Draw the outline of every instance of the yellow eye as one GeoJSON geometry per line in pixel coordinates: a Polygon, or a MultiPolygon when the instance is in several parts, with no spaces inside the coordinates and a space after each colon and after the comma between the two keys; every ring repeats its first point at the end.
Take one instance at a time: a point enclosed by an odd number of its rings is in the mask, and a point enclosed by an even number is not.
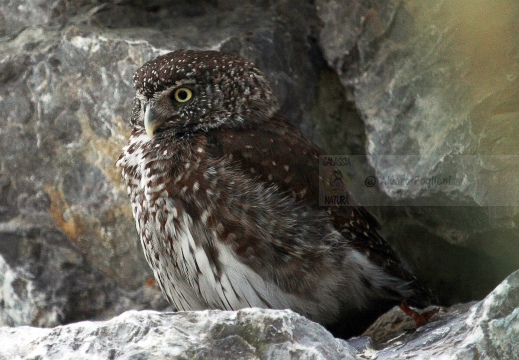
{"type": "Polygon", "coordinates": [[[193,95],[192,91],[188,88],[187,88],[181,87],[183,88],[179,88],[174,91],[174,97],[175,101],[182,103],[189,101],[192,97],[193,95]]]}

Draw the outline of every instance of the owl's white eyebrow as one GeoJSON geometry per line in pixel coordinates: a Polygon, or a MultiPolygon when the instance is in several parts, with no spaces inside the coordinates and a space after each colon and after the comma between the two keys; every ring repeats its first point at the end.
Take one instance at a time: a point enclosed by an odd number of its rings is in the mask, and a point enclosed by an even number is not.
{"type": "MultiPolygon", "coordinates": [[[[169,92],[173,89],[183,85],[190,84],[196,84],[196,79],[183,79],[175,81],[175,83],[163,90],[158,92],[154,93],[153,98],[156,99],[160,98],[163,94],[169,92]]],[[[145,95],[141,93],[137,93],[136,96],[139,100],[143,101],[147,101],[148,99],[145,95]]]]}
{"type": "Polygon", "coordinates": [[[187,84],[195,84],[197,82],[196,79],[183,79],[181,80],[175,81],[175,84],[170,87],[176,87],[187,84]]]}

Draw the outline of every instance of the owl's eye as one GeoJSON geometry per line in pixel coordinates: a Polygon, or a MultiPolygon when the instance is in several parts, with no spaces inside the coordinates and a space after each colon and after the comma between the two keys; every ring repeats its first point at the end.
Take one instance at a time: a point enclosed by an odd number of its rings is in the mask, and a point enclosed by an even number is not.
{"type": "Polygon", "coordinates": [[[188,88],[186,88],[182,87],[175,90],[173,96],[175,101],[182,103],[189,101],[192,97],[193,95],[192,91],[188,88]]]}

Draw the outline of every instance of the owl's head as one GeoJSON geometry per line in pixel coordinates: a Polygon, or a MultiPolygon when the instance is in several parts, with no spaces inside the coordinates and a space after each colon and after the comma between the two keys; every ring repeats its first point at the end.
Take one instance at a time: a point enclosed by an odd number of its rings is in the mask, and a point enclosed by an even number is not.
{"type": "Polygon", "coordinates": [[[177,50],[151,60],[138,69],[134,77],[134,86],[137,92],[131,123],[133,129],[145,129],[151,139],[159,134],[204,131],[218,127],[244,127],[272,116],[276,109],[276,101],[268,81],[256,67],[239,56],[212,51],[177,50]]]}

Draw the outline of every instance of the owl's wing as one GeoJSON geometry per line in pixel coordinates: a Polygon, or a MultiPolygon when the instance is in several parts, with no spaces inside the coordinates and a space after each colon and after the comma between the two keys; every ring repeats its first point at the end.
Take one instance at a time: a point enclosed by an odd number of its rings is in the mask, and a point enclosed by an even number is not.
{"type": "Polygon", "coordinates": [[[349,192],[350,206],[319,206],[319,183],[330,176],[334,169],[330,167],[319,167],[319,156],[325,152],[309,140],[296,128],[280,116],[277,115],[258,125],[240,130],[234,129],[221,129],[207,134],[209,145],[212,149],[213,156],[228,156],[232,153],[232,159],[244,172],[250,172],[251,177],[277,187],[280,191],[293,196],[303,204],[328,213],[336,229],[348,239],[350,246],[363,253],[373,262],[392,275],[409,282],[415,289],[414,295],[408,300],[411,305],[422,307],[429,305],[430,300],[434,298],[430,291],[419,284],[415,276],[403,268],[400,260],[393,250],[377,231],[380,226],[378,220],[365,208],[357,204],[349,192]]]}
{"type": "Polygon", "coordinates": [[[330,167],[322,167],[320,175],[319,156],[325,153],[309,140],[297,129],[278,115],[260,125],[240,130],[235,129],[230,130],[221,129],[208,133],[208,139],[214,156],[220,156],[232,154],[232,160],[244,171],[250,173],[252,177],[277,187],[280,191],[291,195],[306,205],[329,212],[334,225],[346,238],[350,239],[351,245],[364,253],[375,263],[386,268],[402,278],[408,278],[409,274],[399,266],[400,261],[394,252],[378,233],[379,224],[376,218],[365,208],[357,205],[349,193],[350,206],[320,207],[319,202],[319,184],[322,178],[327,178],[334,169],[330,167]],[[329,172],[324,175],[323,171],[329,172]]]}

